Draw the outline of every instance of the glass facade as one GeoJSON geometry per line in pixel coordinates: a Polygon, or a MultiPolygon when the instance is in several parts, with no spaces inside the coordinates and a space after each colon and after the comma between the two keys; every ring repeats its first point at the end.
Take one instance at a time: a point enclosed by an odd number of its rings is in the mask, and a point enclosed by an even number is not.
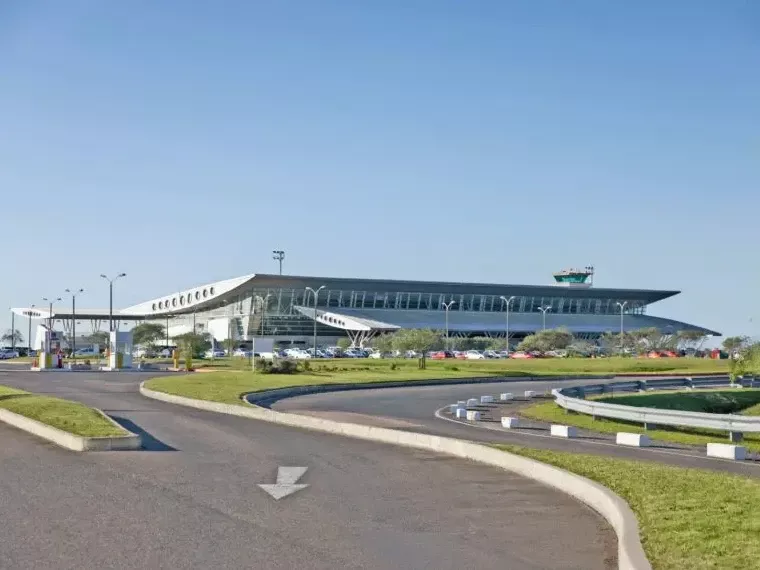
{"type": "MultiPolygon", "coordinates": [[[[280,288],[254,288],[243,291],[231,298],[225,299],[227,305],[205,312],[205,316],[250,316],[248,328],[255,335],[306,336],[313,334],[313,320],[296,310],[295,306],[314,307],[313,292],[303,288],[280,288]]],[[[334,289],[326,288],[320,291],[318,298],[318,309],[339,312],[343,309],[382,309],[436,311],[444,311],[443,303],[455,302],[449,311],[505,313],[507,304],[497,295],[450,293],[435,293],[420,291],[385,291],[334,289]]],[[[620,315],[620,304],[625,303],[624,314],[645,314],[647,301],[596,297],[577,297],[558,290],[555,296],[516,296],[511,303],[511,313],[539,313],[539,307],[552,306],[550,314],[607,315],[620,315]]],[[[334,328],[318,323],[317,336],[340,336],[342,332],[334,328]]]]}

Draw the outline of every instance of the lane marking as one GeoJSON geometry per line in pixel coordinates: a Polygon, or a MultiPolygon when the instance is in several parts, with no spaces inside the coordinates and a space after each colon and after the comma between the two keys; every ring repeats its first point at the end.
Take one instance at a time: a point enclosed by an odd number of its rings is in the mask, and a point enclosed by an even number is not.
{"type": "Polygon", "coordinates": [[[276,500],[283,498],[308,487],[308,484],[297,484],[297,482],[307,471],[308,467],[293,467],[279,466],[275,484],[259,484],[257,485],[276,500]]]}
{"type": "MultiPolygon", "coordinates": [[[[489,430],[504,434],[510,434],[520,436],[526,436],[550,439],[557,441],[558,438],[544,434],[528,433],[517,430],[504,430],[494,427],[477,424],[464,423],[452,418],[445,417],[442,412],[450,406],[448,405],[435,411],[434,416],[438,419],[444,420],[465,427],[471,427],[489,430]]],[[[681,457],[690,457],[703,460],[723,462],[734,464],[745,465],[756,468],[760,468],[760,464],[753,462],[736,462],[736,461],[687,453],[657,449],[647,448],[641,448],[625,447],[628,449],[645,453],[657,453],[681,457]]],[[[583,444],[620,448],[618,444],[612,443],[577,439],[572,441],[583,444]]],[[[488,444],[493,442],[480,442],[488,444]]]]}

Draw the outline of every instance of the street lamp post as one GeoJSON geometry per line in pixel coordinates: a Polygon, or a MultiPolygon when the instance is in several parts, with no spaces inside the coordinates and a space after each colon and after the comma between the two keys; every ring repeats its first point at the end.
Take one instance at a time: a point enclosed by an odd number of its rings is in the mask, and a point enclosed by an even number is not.
{"type": "Polygon", "coordinates": [[[101,274],[100,277],[106,279],[109,283],[109,331],[113,332],[114,328],[113,327],[113,283],[117,280],[122,277],[126,277],[126,273],[120,273],[113,278],[108,278],[105,274],[101,274]]]}
{"type": "Polygon", "coordinates": [[[57,301],[61,301],[60,297],[53,299],[43,298],[42,300],[49,303],[49,308],[48,329],[46,333],[46,341],[45,352],[49,352],[51,348],[52,340],[53,314],[53,303],[57,301]]]}
{"type": "Polygon", "coordinates": [[[445,310],[445,339],[446,349],[448,352],[449,348],[449,333],[448,318],[448,314],[450,309],[456,302],[455,300],[452,300],[448,303],[442,303],[445,310]]]}
{"type": "Polygon", "coordinates": [[[505,336],[505,349],[508,358],[509,355],[509,322],[510,304],[517,298],[514,296],[510,296],[508,299],[504,296],[500,296],[500,298],[506,305],[506,313],[505,336]]]}
{"type": "Polygon", "coordinates": [[[546,313],[552,309],[552,306],[546,306],[542,307],[539,307],[539,309],[543,314],[543,321],[542,330],[546,330],[546,313]]]}
{"type": "Polygon", "coordinates": [[[311,291],[314,295],[314,304],[313,327],[313,357],[316,358],[317,356],[317,313],[318,295],[320,291],[326,287],[324,284],[315,290],[310,287],[306,287],[306,291],[311,291]]]}
{"type": "Polygon", "coordinates": [[[80,288],[79,290],[71,291],[70,289],[66,289],[65,292],[70,294],[72,299],[72,334],[71,351],[72,358],[75,358],[76,346],[76,296],[79,294],[84,292],[84,290],[80,288]]]}
{"type": "Polygon", "coordinates": [[[279,274],[282,275],[282,265],[285,255],[285,251],[283,250],[273,250],[273,258],[274,260],[279,262],[279,274]]]}
{"type": "Polygon", "coordinates": [[[27,346],[28,344],[27,353],[27,357],[31,357],[31,336],[32,314],[32,310],[37,306],[34,304],[32,304],[28,313],[28,333],[27,346]]]}
{"type": "Polygon", "coordinates": [[[16,334],[15,327],[15,313],[11,310],[11,351],[15,351],[16,334]]]}
{"type": "Polygon", "coordinates": [[[616,302],[616,306],[620,308],[620,348],[622,354],[623,348],[624,339],[623,341],[624,333],[624,311],[626,306],[628,302],[627,301],[623,302],[616,302]]]}

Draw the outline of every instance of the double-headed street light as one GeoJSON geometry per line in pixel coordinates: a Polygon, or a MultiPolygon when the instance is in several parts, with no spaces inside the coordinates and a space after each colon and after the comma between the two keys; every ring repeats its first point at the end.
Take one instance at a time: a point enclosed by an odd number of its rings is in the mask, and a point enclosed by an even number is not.
{"type": "Polygon", "coordinates": [[[546,330],[546,313],[552,309],[552,306],[549,305],[547,306],[540,307],[537,309],[543,313],[543,321],[542,330],[546,330]]]}
{"type": "Polygon", "coordinates": [[[616,302],[616,306],[620,308],[620,346],[621,354],[624,350],[624,311],[626,306],[628,302],[624,301],[625,302],[616,302]]]}
{"type": "Polygon", "coordinates": [[[445,338],[446,350],[450,350],[449,343],[449,332],[448,319],[448,315],[450,308],[457,302],[454,300],[452,300],[448,303],[441,303],[445,310],[445,338]]]}
{"type": "Polygon", "coordinates": [[[71,294],[72,304],[72,331],[71,335],[72,339],[71,343],[72,357],[75,358],[76,348],[76,299],[77,295],[84,292],[84,289],[81,288],[73,291],[69,289],[66,289],[65,292],[71,294]]]}
{"type": "Polygon", "coordinates": [[[510,305],[516,298],[515,296],[511,296],[508,298],[502,295],[500,298],[506,305],[506,314],[505,337],[505,349],[508,357],[509,355],[509,321],[510,305]]]}
{"type": "Polygon", "coordinates": [[[316,358],[317,356],[317,313],[318,295],[320,291],[326,287],[324,284],[315,290],[310,287],[306,287],[306,291],[311,291],[314,295],[314,301],[313,330],[313,357],[316,358]]]}
{"type": "Polygon", "coordinates": [[[101,274],[100,277],[106,279],[109,283],[109,331],[113,332],[114,329],[113,324],[113,283],[120,278],[126,277],[126,273],[120,273],[113,278],[109,278],[106,274],[101,274]]]}
{"type": "Polygon", "coordinates": [[[35,304],[32,304],[28,313],[28,333],[27,346],[28,344],[27,352],[27,356],[31,358],[31,334],[32,316],[33,310],[36,306],[35,304]]]}
{"type": "Polygon", "coordinates": [[[45,352],[49,352],[51,348],[52,340],[53,314],[53,302],[61,301],[60,297],[55,298],[51,298],[43,297],[42,300],[49,303],[49,308],[48,329],[46,333],[46,341],[45,352]]]}

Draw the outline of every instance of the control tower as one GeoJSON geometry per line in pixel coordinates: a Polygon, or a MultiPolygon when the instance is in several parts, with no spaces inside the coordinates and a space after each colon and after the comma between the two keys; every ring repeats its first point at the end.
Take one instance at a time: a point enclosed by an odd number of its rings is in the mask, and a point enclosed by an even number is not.
{"type": "Polygon", "coordinates": [[[593,266],[587,266],[582,269],[567,269],[554,273],[553,275],[556,282],[556,285],[573,288],[589,288],[593,286],[593,280],[594,270],[593,266]]]}

